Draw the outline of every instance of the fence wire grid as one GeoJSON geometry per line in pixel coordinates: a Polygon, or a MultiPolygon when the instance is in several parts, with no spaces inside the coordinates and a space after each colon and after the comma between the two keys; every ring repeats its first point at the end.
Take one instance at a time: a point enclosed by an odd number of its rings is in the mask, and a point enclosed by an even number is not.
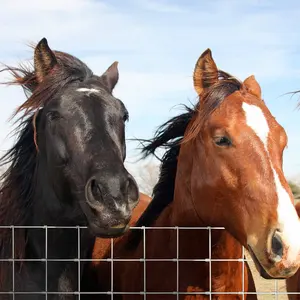
{"type": "Polygon", "coordinates": [[[245,258],[247,252],[243,247],[242,252],[242,257],[238,259],[211,259],[211,248],[212,230],[224,230],[223,227],[146,227],[130,227],[130,230],[143,230],[143,258],[122,259],[114,258],[114,240],[110,238],[110,249],[111,253],[110,258],[92,259],[81,258],[81,230],[86,230],[89,228],[82,226],[43,226],[0,226],[0,229],[4,229],[11,230],[12,240],[12,258],[0,258],[0,262],[12,263],[12,290],[6,291],[0,291],[0,300],[3,295],[11,295],[14,300],[16,295],[45,295],[45,299],[47,300],[49,295],[73,295],[80,300],[80,295],[105,295],[110,296],[110,299],[114,299],[114,295],[139,295],[146,300],[148,295],[157,295],[159,300],[162,295],[173,295],[175,299],[179,299],[180,295],[187,295],[186,300],[196,300],[200,299],[198,295],[204,295],[209,299],[215,299],[213,295],[240,295],[242,299],[246,299],[248,295],[254,294],[258,296],[258,299],[266,299],[287,300],[289,295],[300,295],[300,293],[292,292],[287,293],[284,284],[285,280],[265,280],[255,274],[254,264],[249,255],[245,258]],[[216,292],[212,291],[211,271],[213,262],[223,262],[225,261],[232,262],[237,261],[243,264],[242,270],[243,274],[242,285],[242,290],[237,292],[216,292]],[[81,262],[102,262],[105,261],[111,263],[111,290],[106,292],[90,292],[86,291],[82,292],[80,287],[81,277],[81,262]],[[71,292],[53,292],[47,291],[48,269],[48,264],[54,262],[73,262],[78,264],[78,290],[71,292]],[[28,292],[16,291],[15,286],[15,262],[45,262],[45,291],[28,292]],[[209,263],[209,290],[204,292],[192,291],[183,292],[179,290],[179,262],[202,262],[209,263]],[[26,259],[15,259],[15,230],[24,229],[30,230],[39,229],[45,231],[45,258],[26,259]],[[147,271],[147,262],[171,262],[176,263],[176,270],[177,268],[176,279],[177,288],[175,291],[165,292],[160,291],[156,292],[152,292],[147,291],[147,271]],[[139,262],[143,263],[143,280],[144,290],[137,292],[123,292],[114,290],[114,262],[139,262]],[[174,230],[176,233],[176,257],[167,259],[156,259],[146,258],[146,231],[149,230],[174,230]],[[209,247],[208,252],[210,257],[199,259],[183,259],[179,258],[179,234],[180,230],[208,230],[209,247]],[[77,245],[78,251],[76,258],[66,259],[52,259],[48,257],[48,234],[49,230],[58,230],[56,229],[76,230],[78,244],[77,245]],[[244,282],[245,276],[244,272],[245,262],[248,262],[250,268],[255,282],[256,293],[244,291],[244,282]],[[272,283],[274,289],[267,291],[259,291],[262,287],[259,283],[268,283],[269,289],[272,283]]]}

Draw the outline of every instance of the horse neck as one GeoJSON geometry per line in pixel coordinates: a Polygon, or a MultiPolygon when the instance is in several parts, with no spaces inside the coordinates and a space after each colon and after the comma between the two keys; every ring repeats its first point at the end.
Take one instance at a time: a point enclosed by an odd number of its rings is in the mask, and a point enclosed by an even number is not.
{"type": "Polygon", "coordinates": [[[33,199],[32,200],[33,205],[31,215],[28,221],[30,223],[25,225],[32,225],[36,226],[45,225],[59,225],[61,218],[63,206],[61,205],[58,197],[53,189],[53,184],[50,179],[49,171],[46,164],[44,157],[39,157],[37,163],[36,174],[32,177],[36,178],[34,186],[34,191],[32,194],[33,199]]]}
{"type": "Polygon", "coordinates": [[[83,241],[88,248],[93,241],[88,230],[82,230],[78,232],[79,229],[75,227],[80,224],[79,222],[81,221],[74,210],[70,210],[70,207],[67,203],[66,199],[60,199],[57,194],[53,189],[54,184],[51,181],[44,160],[40,159],[37,166],[36,173],[36,179],[35,190],[33,194],[33,198],[31,212],[26,225],[33,226],[54,226],[54,228],[28,229],[27,232],[27,243],[26,250],[30,256],[35,255],[43,257],[46,245],[47,245],[48,257],[57,258],[70,258],[77,255],[79,251],[78,247],[79,243],[78,239],[81,239],[83,245],[83,241]],[[71,228],[65,228],[73,226],[71,228]]]}
{"type": "MultiPolygon", "coordinates": [[[[190,148],[189,150],[179,154],[178,162],[175,185],[174,198],[168,207],[161,214],[153,225],[155,227],[205,227],[212,226],[200,219],[194,207],[190,188],[191,184],[191,173],[193,161],[193,157],[189,154],[196,152],[190,148]]],[[[190,257],[190,256],[199,258],[203,257],[207,258],[210,256],[217,259],[228,258],[242,258],[242,246],[236,239],[232,237],[230,233],[222,229],[212,229],[209,230],[205,229],[180,229],[179,237],[180,241],[179,246],[180,247],[179,252],[183,254],[183,256],[190,257]],[[209,241],[211,241],[211,252],[209,255],[209,241]]],[[[173,243],[177,238],[171,230],[163,230],[164,240],[173,243]]],[[[196,201],[201,201],[200,196],[196,201]]],[[[174,248],[173,244],[171,248],[174,248]]]]}

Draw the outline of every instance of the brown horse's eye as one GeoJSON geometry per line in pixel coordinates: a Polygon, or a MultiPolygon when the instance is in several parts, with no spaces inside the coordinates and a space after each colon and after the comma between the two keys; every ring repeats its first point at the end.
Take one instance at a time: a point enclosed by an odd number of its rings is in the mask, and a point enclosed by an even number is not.
{"type": "Polygon", "coordinates": [[[230,139],[228,137],[224,136],[217,136],[219,137],[214,137],[214,141],[217,146],[224,147],[228,147],[232,145],[232,143],[230,139]]]}

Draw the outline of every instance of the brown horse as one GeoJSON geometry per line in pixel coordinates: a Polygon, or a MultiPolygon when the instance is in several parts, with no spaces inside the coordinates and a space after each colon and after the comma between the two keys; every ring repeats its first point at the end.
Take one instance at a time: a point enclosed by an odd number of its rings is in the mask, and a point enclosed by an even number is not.
{"type": "MultiPolygon", "coordinates": [[[[154,190],[154,198],[136,225],[144,227],[140,230],[136,229],[116,242],[103,256],[94,258],[103,259],[95,266],[98,277],[98,290],[104,293],[114,292],[114,299],[211,299],[243,299],[241,291],[248,293],[248,272],[242,261],[243,255],[242,245],[248,249],[261,275],[266,278],[286,278],[292,276],[298,270],[300,242],[295,232],[300,229],[300,223],[295,209],[292,203],[292,193],[282,171],[283,151],[287,143],[287,137],[285,132],[272,115],[262,99],[260,87],[252,75],[242,83],[224,71],[218,70],[209,49],[200,56],[194,71],[194,85],[200,100],[194,109],[190,109],[185,113],[170,120],[160,128],[156,136],[144,149],[146,155],[154,152],[157,147],[164,146],[169,148],[162,161],[160,179],[154,190]],[[210,227],[223,226],[225,230],[214,230],[210,227]]],[[[108,299],[108,295],[101,295],[95,299],[108,299]]]]}
{"type": "MultiPolygon", "coordinates": [[[[286,288],[288,293],[298,293],[296,294],[289,294],[288,296],[289,300],[300,300],[300,270],[298,270],[295,275],[291,277],[286,280],[286,288]]],[[[300,202],[296,203],[295,207],[299,217],[300,217],[300,202]]]]}

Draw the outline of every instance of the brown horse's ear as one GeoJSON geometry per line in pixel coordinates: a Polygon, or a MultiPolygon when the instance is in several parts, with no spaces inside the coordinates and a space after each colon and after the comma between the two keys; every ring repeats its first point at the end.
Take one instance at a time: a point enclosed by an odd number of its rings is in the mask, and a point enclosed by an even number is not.
{"type": "Polygon", "coordinates": [[[197,62],[194,71],[193,77],[194,83],[194,87],[199,96],[200,95],[207,89],[212,85],[218,82],[218,70],[216,65],[212,57],[212,54],[210,49],[208,49],[202,53],[197,62]]]}
{"type": "Polygon", "coordinates": [[[117,83],[119,78],[118,66],[118,62],[116,61],[103,73],[102,77],[104,80],[106,85],[111,93],[117,83]]]}
{"type": "Polygon", "coordinates": [[[261,90],[260,86],[256,80],[254,76],[255,75],[252,75],[250,76],[244,80],[243,84],[246,88],[248,92],[257,97],[260,99],[261,99],[261,90]]]}
{"type": "Polygon", "coordinates": [[[53,52],[49,47],[46,38],[43,38],[37,45],[35,48],[34,55],[34,66],[37,79],[38,82],[42,82],[44,79],[54,67],[57,63],[56,57],[55,56],[53,52]]]}

